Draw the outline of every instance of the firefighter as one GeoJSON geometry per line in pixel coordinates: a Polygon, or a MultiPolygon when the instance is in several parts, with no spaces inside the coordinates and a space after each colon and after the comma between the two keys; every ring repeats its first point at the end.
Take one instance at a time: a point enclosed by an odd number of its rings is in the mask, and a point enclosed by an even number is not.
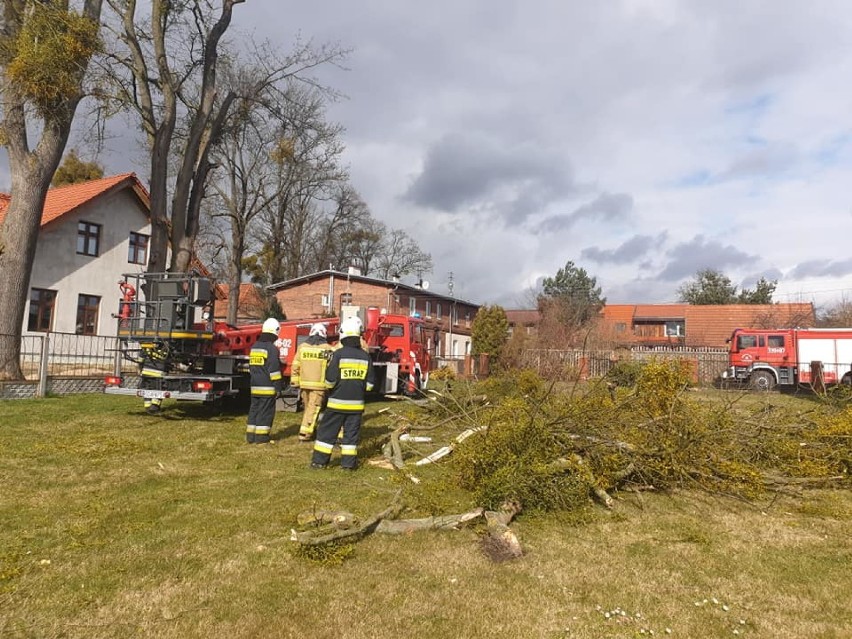
{"type": "Polygon", "coordinates": [[[247,422],[246,439],[249,444],[271,442],[270,435],[275,413],[275,406],[277,398],[280,393],[282,376],[278,349],[275,345],[280,329],[280,323],[274,318],[269,318],[262,324],[262,333],[250,350],[250,362],[251,402],[247,422]]]}
{"type": "Polygon", "coordinates": [[[357,467],[357,447],[365,404],[365,394],[373,388],[373,373],[369,356],[360,346],[361,324],[355,317],[342,321],[340,328],[341,347],[334,351],[326,371],[326,386],[329,390],[327,405],[319,426],[312,456],[311,467],[321,469],[328,465],[337,435],[342,427],[343,435],[341,445],[341,468],[354,471],[357,467]]]}
{"type": "MultiPolygon", "coordinates": [[[[161,390],[160,380],[168,373],[170,367],[169,362],[169,352],[167,347],[160,343],[146,343],[141,345],[140,382],[140,388],[144,390],[161,390]]],[[[153,415],[158,414],[161,410],[162,398],[152,398],[144,397],[143,401],[144,408],[147,413],[153,415]]]]}
{"type": "Polygon", "coordinates": [[[310,329],[308,340],[300,345],[293,360],[290,384],[300,389],[301,400],[304,406],[304,412],[298,437],[300,441],[308,441],[313,438],[318,416],[321,411],[326,392],[325,377],[328,360],[331,354],[332,347],[327,341],[327,330],[325,325],[321,323],[314,323],[310,329]]]}

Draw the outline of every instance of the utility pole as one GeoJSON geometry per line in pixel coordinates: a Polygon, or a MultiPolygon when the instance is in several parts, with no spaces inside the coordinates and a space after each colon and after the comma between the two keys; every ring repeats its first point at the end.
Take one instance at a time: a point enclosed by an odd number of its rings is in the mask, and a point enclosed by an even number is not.
{"type": "Polygon", "coordinates": [[[455,354],[453,350],[453,324],[455,309],[455,302],[453,298],[454,283],[453,280],[453,272],[449,271],[448,284],[449,295],[451,299],[450,305],[449,322],[449,354],[450,358],[453,358],[455,354]]]}

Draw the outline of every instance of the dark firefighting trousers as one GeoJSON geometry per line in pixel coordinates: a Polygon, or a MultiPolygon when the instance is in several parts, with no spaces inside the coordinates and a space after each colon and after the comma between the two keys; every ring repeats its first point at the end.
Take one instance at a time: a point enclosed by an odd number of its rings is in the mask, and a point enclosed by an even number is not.
{"type": "Polygon", "coordinates": [[[270,435],[275,415],[276,399],[276,395],[265,396],[252,395],[250,407],[247,420],[246,439],[247,443],[268,443],[270,440],[270,435]]]}
{"type": "Polygon", "coordinates": [[[363,412],[343,412],[326,409],[317,430],[312,457],[312,465],[326,466],[329,462],[333,448],[342,427],[343,435],[341,441],[341,467],[352,469],[357,468],[357,445],[359,441],[363,412]]]}
{"type": "MultiPolygon", "coordinates": [[[[141,373],[139,388],[144,390],[151,389],[157,389],[159,385],[157,381],[165,375],[162,371],[151,371],[146,368],[141,373]]],[[[145,410],[149,412],[154,411],[158,411],[161,407],[162,403],[162,399],[158,398],[143,398],[143,406],[145,410]]]]}

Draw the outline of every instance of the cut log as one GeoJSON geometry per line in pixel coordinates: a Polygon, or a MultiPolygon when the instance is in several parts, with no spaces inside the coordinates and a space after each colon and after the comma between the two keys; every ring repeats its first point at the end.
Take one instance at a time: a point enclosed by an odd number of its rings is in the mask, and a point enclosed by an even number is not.
{"type": "Polygon", "coordinates": [[[482,550],[492,561],[499,562],[517,558],[523,556],[523,551],[519,541],[514,533],[509,527],[509,523],[521,510],[521,504],[515,501],[510,501],[503,504],[499,511],[484,511],[488,530],[481,543],[482,550]]]}

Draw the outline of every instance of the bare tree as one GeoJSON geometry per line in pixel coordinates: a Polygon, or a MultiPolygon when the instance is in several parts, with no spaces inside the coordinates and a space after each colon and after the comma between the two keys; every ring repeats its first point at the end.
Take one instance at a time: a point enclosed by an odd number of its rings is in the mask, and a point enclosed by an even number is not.
{"type": "Polygon", "coordinates": [[[276,179],[278,165],[286,160],[281,151],[282,141],[279,137],[282,128],[280,123],[249,101],[243,101],[235,111],[222,138],[222,144],[214,151],[213,160],[217,166],[217,179],[212,183],[216,194],[209,214],[214,224],[218,221],[224,222],[222,252],[226,258],[226,280],[229,286],[227,322],[236,324],[239,301],[239,291],[244,269],[243,263],[248,247],[250,226],[262,212],[266,211],[281,194],[282,183],[276,179]]]}
{"type": "Polygon", "coordinates": [[[0,123],[0,143],[7,148],[11,175],[11,199],[0,229],[0,379],[17,379],[23,377],[20,365],[20,340],[30,278],[46,194],[63,154],[77,107],[84,95],[83,83],[90,60],[99,48],[99,22],[102,6],[102,0],[85,0],[80,14],[69,8],[69,3],[32,0],[1,0],[2,22],[0,26],[0,104],[3,108],[0,123]]]}
{"type": "Polygon", "coordinates": [[[402,276],[417,273],[427,273],[432,271],[433,265],[431,255],[423,252],[412,238],[402,230],[394,229],[385,236],[377,256],[377,276],[387,279],[393,275],[402,276]]]}
{"type": "MultiPolygon", "coordinates": [[[[346,53],[333,44],[315,49],[309,44],[298,43],[290,55],[281,59],[265,46],[255,51],[256,73],[243,77],[233,76],[229,83],[220,77],[221,51],[227,46],[223,39],[231,24],[234,6],[246,0],[178,2],[151,0],[150,20],[146,23],[137,17],[137,0],[107,0],[119,22],[111,27],[117,39],[110,76],[117,91],[115,99],[138,114],[151,149],[150,177],[152,232],[149,271],[166,271],[167,250],[173,249],[168,270],[186,272],[192,258],[207,180],[211,168],[210,153],[219,140],[231,109],[238,99],[256,99],[285,79],[299,77],[313,67],[338,60],[346,53]],[[174,179],[170,180],[169,167],[171,156],[178,158],[174,179]],[[172,191],[170,218],[167,203],[170,186],[172,191]]],[[[302,78],[310,85],[316,84],[309,78],[302,78]]]]}
{"type": "Polygon", "coordinates": [[[303,89],[291,92],[280,117],[286,127],[278,137],[280,147],[277,152],[276,191],[278,195],[272,207],[262,213],[252,238],[258,247],[256,256],[248,264],[256,281],[266,284],[293,278],[313,269],[319,264],[328,267],[325,232],[334,232],[334,225],[328,225],[328,206],[337,204],[337,195],[349,177],[339,161],[344,148],[340,139],[342,126],[325,121],[326,102],[320,92],[303,89]]]}

